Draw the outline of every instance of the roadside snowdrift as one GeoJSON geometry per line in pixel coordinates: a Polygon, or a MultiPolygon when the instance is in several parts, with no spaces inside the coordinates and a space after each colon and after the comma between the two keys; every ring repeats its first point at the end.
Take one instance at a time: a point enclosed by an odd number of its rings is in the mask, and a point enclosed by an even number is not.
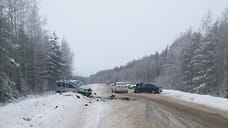
{"type": "Polygon", "coordinates": [[[43,128],[58,128],[62,127],[67,123],[68,119],[76,115],[77,115],[84,105],[86,101],[85,97],[81,96],[82,95],[76,94],[81,97],[79,98],[81,99],[77,98],[75,93],[67,93],[60,95],[61,94],[56,94],[43,97],[27,99],[23,101],[16,103],[11,103],[5,106],[0,107],[0,127],[3,128],[26,128],[33,127],[38,128],[36,127],[43,128]]]}
{"type": "Polygon", "coordinates": [[[171,96],[178,99],[187,101],[192,102],[199,104],[200,104],[223,110],[228,111],[228,99],[219,97],[216,97],[208,95],[204,95],[189,93],[173,90],[163,90],[163,93],[162,94],[167,96],[171,96]]]}
{"type": "MultiPolygon", "coordinates": [[[[44,96],[36,97],[32,96],[19,102],[11,103],[0,107],[0,128],[79,128],[77,127],[84,128],[99,127],[99,124],[105,113],[109,110],[109,106],[105,102],[101,102],[99,98],[89,98],[76,93],[67,92],[69,93],[53,94],[44,96]]],[[[92,89],[100,95],[102,88],[99,88],[99,84],[90,85],[92,89]]]]}

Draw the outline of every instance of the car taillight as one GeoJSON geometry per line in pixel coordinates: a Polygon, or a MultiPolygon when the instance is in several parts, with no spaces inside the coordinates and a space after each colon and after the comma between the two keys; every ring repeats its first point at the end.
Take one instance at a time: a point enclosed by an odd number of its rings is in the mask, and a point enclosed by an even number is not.
{"type": "Polygon", "coordinates": [[[128,88],[127,84],[125,87],[128,88]]]}
{"type": "Polygon", "coordinates": [[[118,89],[120,86],[117,86],[118,89]]]}

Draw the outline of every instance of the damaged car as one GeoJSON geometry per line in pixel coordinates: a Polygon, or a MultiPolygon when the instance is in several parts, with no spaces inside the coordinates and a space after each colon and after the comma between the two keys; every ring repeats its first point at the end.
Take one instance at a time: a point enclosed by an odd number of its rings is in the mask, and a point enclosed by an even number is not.
{"type": "Polygon", "coordinates": [[[74,92],[79,93],[86,96],[90,96],[92,93],[92,89],[88,86],[87,86],[85,82],[80,80],[58,80],[60,81],[56,81],[56,91],[57,93],[68,92],[74,92]]]}

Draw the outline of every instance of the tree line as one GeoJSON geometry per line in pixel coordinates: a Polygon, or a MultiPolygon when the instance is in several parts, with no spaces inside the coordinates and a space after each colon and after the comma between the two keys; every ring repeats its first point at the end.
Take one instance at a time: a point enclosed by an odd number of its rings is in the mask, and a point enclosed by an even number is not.
{"type": "Polygon", "coordinates": [[[61,41],[55,32],[51,33],[48,30],[44,29],[44,21],[39,14],[39,10],[36,0],[0,0],[0,102],[6,102],[11,99],[24,95],[37,93],[41,93],[55,88],[55,81],[61,79],[67,79],[71,78],[72,74],[72,66],[73,54],[70,49],[67,42],[64,38],[61,41]]]}
{"type": "Polygon", "coordinates": [[[171,46],[169,46],[160,53],[156,52],[156,53],[138,60],[134,60],[123,66],[117,67],[113,69],[100,71],[93,75],[89,77],[90,82],[109,82],[124,81],[141,82],[156,83],[164,88],[175,89],[183,91],[192,92],[203,94],[209,94],[219,96],[228,96],[228,7],[219,19],[215,20],[214,21],[209,10],[206,16],[202,18],[202,24],[198,31],[193,31],[189,29],[185,32],[181,33],[179,37],[175,40],[171,46]]]}

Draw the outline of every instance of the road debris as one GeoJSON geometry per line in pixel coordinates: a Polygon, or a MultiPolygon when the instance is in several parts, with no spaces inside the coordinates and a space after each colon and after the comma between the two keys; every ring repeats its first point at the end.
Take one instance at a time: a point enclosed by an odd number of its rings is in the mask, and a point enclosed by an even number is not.
{"type": "Polygon", "coordinates": [[[31,121],[32,119],[31,118],[27,118],[23,117],[22,119],[26,121],[31,121]]]}

